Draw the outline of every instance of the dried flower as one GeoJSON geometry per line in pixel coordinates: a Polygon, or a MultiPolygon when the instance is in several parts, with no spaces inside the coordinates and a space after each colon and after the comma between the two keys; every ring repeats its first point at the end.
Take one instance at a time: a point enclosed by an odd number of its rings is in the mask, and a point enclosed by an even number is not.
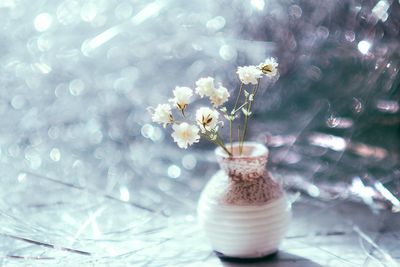
{"type": "Polygon", "coordinates": [[[214,107],[216,108],[220,106],[225,103],[228,99],[230,95],[227,89],[221,85],[220,85],[218,89],[217,88],[211,96],[210,95],[210,100],[214,107]]]}
{"type": "Polygon", "coordinates": [[[173,91],[174,98],[169,100],[175,104],[178,109],[182,111],[186,109],[186,108],[189,103],[190,99],[193,95],[193,90],[187,87],[179,87],[177,86],[173,91]]]}
{"type": "Polygon", "coordinates": [[[216,126],[217,126],[218,122],[219,113],[215,110],[207,107],[200,107],[196,112],[196,120],[197,124],[201,127],[202,132],[215,130],[216,126]]]}
{"type": "Polygon", "coordinates": [[[237,73],[241,82],[244,84],[248,84],[250,83],[255,85],[258,83],[258,79],[261,78],[263,73],[262,72],[258,67],[254,66],[244,66],[242,67],[238,67],[237,73]]]}
{"type": "Polygon", "coordinates": [[[260,64],[259,67],[262,72],[267,76],[272,77],[276,76],[278,72],[277,70],[278,66],[278,64],[275,58],[272,57],[267,59],[266,58],[265,62],[260,64]]]}
{"type": "Polygon", "coordinates": [[[171,135],[179,147],[185,149],[189,146],[193,144],[198,142],[200,138],[199,133],[199,129],[196,125],[191,125],[185,122],[178,124],[174,124],[172,127],[174,131],[171,135]]]}
{"type": "Polygon", "coordinates": [[[154,111],[152,114],[152,121],[158,123],[163,124],[164,128],[165,128],[168,123],[172,123],[173,121],[173,117],[171,111],[171,106],[168,104],[159,104],[154,110],[154,111]]]}
{"type": "Polygon", "coordinates": [[[201,97],[207,96],[209,97],[213,95],[215,90],[214,83],[214,79],[211,77],[207,77],[205,78],[201,78],[197,81],[196,82],[196,93],[201,97]]]}

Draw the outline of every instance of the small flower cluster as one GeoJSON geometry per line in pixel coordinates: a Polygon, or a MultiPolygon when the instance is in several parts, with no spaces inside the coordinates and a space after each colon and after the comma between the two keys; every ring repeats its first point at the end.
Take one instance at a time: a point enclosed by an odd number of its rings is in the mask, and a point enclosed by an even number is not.
{"type": "Polygon", "coordinates": [[[244,125],[242,128],[238,124],[238,137],[239,143],[243,143],[247,134],[248,120],[252,113],[251,108],[259,87],[260,80],[264,77],[273,78],[278,74],[278,64],[274,58],[269,58],[265,62],[255,66],[248,66],[238,67],[236,72],[241,83],[234,105],[230,112],[224,105],[229,99],[230,94],[227,88],[220,83],[215,87],[214,78],[210,77],[201,78],[195,83],[196,87],[194,91],[188,87],[181,87],[177,86],[173,91],[173,98],[169,99],[170,103],[164,104],[160,104],[156,107],[151,109],[153,122],[161,124],[165,127],[171,124],[173,131],[172,136],[174,140],[180,148],[186,148],[191,145],[198,142],[203,137],[221,147],[232,157],[231,150],[227,148],[219,133],[220,126],[224,123],[219,120],[221,114],[229,122],[230,136],[229,144],[232,144],[233,135],[232,130],[233,121],[238,117],[240,109],[244,116],[244,125]],[[196,110],[194,122],[190,120],[185,113],[195,94],[201,98],[208,97],[212,107],[201,107],[196,110]],[[172,112],[173,107],[180,111],[183,121],[175,119],[172,112]],[[243,88],[248,85],[253,86],[251,93],[243,88]],[[243,93],[245,101],[238,105],[243,93]]]}

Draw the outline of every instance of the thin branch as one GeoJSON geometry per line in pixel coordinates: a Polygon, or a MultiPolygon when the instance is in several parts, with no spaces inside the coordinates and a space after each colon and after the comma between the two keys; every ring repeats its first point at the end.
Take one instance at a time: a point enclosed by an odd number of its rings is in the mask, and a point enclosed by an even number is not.
{"type": "MultiPolygon", "coordinates": [[[[214,139],[211,138],[207,133],[207,132],[205,133],[200,133],[200,135],[204,137],[208,140],[216,145],[221,147],[229,156],[232,156],[231,152],[226,148],[224,144],[220,138],[214,139]]],[[[217,136],[218,138],[218,135],[217,136]]]]}
{"type": "Polygon", "coordinates": [[[243,146],[248,130],[248,125],[249,117],[251,114],[251,109],[254,98],[258,90],[260,82],[260,77],[256,85],[254,85],[253,91],[251,94],[246,97],[246,102],[244,103],[248,103],[247,110],[247,114],[244,114],[245,116],[244,126],[242,139],[240,143],[239,144],[239,150],[241,155],[243,151],[243,146]]]}
{"type": "Polygon", "coordinates": [[[2,235],[11,238],[29,243],[40,246],[46,247],[69,252],[83,255],[87,256],[91,256],[91,253],[89,252],[83,251],[65,247],[59,247],[48,243],[40,242],[42,241],[37,241],[30,239],[12,235],[3,233],[0,233],[0,235],[2,235]]]}
{"type": "Polygon", "coordinates": [[[231,119],[229,119],[229,126],[230,140],[229,138],[230,142],[230,150],[232,154],[233,152],[233,143],[232,128],[233,120],[231,119]]]}
{"type": "Polygon", "coordinates": [[[234,110],[232,110],[231,115],[233,115],[243,108],[244,106],[248,104],[247,100],[246,102],[244,102],[241,106],[234,110]]]}
{"type": "Polygon", "coordinates": [[[243,85],[242,81],[239,89],[239,92],[237,96],[233,110],[236,110],[237,105],[240,98],[241,93],[242,93],[244,83],[243,85]]]}

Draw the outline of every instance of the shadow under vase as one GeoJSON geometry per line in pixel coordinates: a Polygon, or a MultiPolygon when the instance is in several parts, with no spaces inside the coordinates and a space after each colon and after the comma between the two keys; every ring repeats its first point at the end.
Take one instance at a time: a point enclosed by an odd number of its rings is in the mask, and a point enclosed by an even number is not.
{"type": "Polygon", "coordinates": [[[223,267],[243,267],[247,266],[256,267],[261,267],[265,266],[274,267],[320,267],[323,266],[310,260],[299,256],[282,251],[278,251],[264,257],[258,258],[239,258],[227,257],[217,252],[215,252],[219,258],[223,267]]]}

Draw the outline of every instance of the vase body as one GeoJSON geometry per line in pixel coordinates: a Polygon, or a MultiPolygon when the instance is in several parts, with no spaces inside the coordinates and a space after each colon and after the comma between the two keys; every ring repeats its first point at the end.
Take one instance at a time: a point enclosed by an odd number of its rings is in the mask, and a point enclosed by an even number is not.
{"type": "Polygon", "coordinates": [[[279,183],[275,181],[267,171],[266,166],[268,155],[268,149],[262,144],[246,142],[243,147],[243,154],[237,157],[239,148],[238,144],[233,145],[234,157],[229,157],[222,149],[217,148],[215,152],[221,168],[209,181],[202,192],[198,205],[198,219],[208,238],[214,250],[226,257],[243,258],[254,258],[263,257],[276,252],[288,228],[291,218],[291,205],[287,199],[279,183]]]}

